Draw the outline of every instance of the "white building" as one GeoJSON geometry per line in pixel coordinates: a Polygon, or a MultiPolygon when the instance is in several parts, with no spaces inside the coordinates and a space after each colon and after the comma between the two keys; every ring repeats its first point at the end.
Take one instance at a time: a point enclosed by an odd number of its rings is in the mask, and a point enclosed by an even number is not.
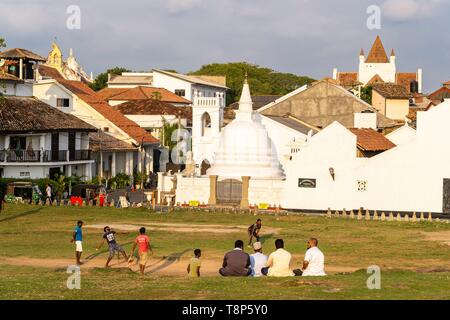
{"type": "Polygon", "coordinates": [[[366,57],[362,48],[359,55],[359,66],[357,72],[338,72],[337,68],[333,68],[333,79],[337,80],[340,85],[347,88],[354,88],[360,85],[364,86],[376,83],[392,83],[403,86],[409,93],[422,93],[423,81],[423,73],[421,67],[415,72],[398,72],[396,64],[396,56],[393,49],[391,52],[390,56],[388,57],[382,42],[379,36],[377,36],[367,57],[366,57]]]}
{"type": "Polygon", "coordinates": [[[118,173],[125,173],[130,175],[134,172],[145,172],[149,174],[154,168],[153,158],[155,148],[159,147],[159,141],[145,130],[118,111],[113,109],[85,84],[79,81],[71,81],[63,79],[58,70],[47,66],[39,66],[40,80],[33,84],[33,96],[62,111],[73,115],[116,139],[116,143],[109,142],[102,145],[97,143],[96,165],[93,170],[94,174],[102,178],[109,178],[114,176],[118,173]],[[123,143],[127,143],[128,147],[124,147],[123,143]]]}

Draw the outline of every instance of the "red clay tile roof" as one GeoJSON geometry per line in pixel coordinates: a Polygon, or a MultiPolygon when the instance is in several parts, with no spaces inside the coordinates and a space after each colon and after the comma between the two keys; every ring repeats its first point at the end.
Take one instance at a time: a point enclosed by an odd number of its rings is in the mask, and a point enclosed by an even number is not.
{"type": "Polygon", "coordinates": [[[397,73],[396,76],[396,84],[399,85],[403,86],[409,93],[411,88],[410,85],[412,81],[417,81],[417,77],[416,73],[397,73]]]}
{"type": "Polygon", "coordinates": [[[358,73],[356,72],[340,72],[339,71],[337,79],[338,78],[339,85],[346,87],[351,86],[353,86],[358,83],[358,73]]]}
{"type": "Polygon", "coordinates": [[[144,129],[118,111],[113,109],[94,91],[83,82],[67,80],[63,79],[56,69],[46,66],[39,66],[39,72],[42,76],[44,74],[48,75],[54,75],[56,80],[67,89],[77,96],[106,118],[112,122],[129,135],[133,139],[140,143],[142,141],[145,143],[158,143],[159,141],[144,129]]]}
{"type": "Polygon", "coordinates": [[[37,54],[25,49],[17,48],[11,48],[13,49],[6,50],[2,52],[0,52],[0,58],[11,59],[21,59],[19,58],[26,59],[40,61],[45,62],[47,59],[37,54]]]}
{"type": "Polygon", "coordinates": [[[450,80],[448,81],[443,83],[444,87],[446,85],[450,85],[450,80]]]}
{"type": "Polygon", "coordinates": [[[366,63],[388,63],[389,61],[385,50],[381,40],[379,36],[377,36],[373,44],[368,56],[366,60],[366,63]]]}
{"type": "Polygon", "coordinates": [[[159,100],[149,99],[145,100],[138,100],[130,101],[117,105],[110,107],[119,111],[123,114],[128,115],[172,115],[176,116],[180,115],[184,119],[192,119],[192,107],[176,107],[171,104],[159,100]]]}
{"type": "Polygon", "coordinates": [[[378,83],[373,85],[373,89],[385,98],[390,99],[407,99],[410,97],[410,93],[403,86],[394,84],[392,83],[378,83]]]}
{"type": "Polygon", "coordinates": [[[142,86],[138,86],[133,88],[104,88],[97,93],[106,101],[111,100],[125,100],[127,101],[132,100],[153,99],[157,96],[159,96],[161,101],[170,103],[191,104],[190,101],[173,93],[166,89],[162,88],[146,87],[142,86]]]}
{"type": "Polygon", "coordinates": [[[382,134],[372,129],[365,128],[361,129],[353,128],[349,128],[350,131],[357,136],[357,141],[358,147],[365,151],[385,151],[397,146],[393,143],[382,134]]]}
{"type": "Polygon", "coordinates": [[[376,74],[368,81],[367,85],[372,85],[377,84],[384,83],[383,79],[377,74],[376,74]]]}
{"type": "Polygon", "coordinates": [[[1,71],[0,72],[0,80],[7,81],[21,82],[23,81],[19,78],[11,74],[1,71]]]}
{"type": "Polygon", "coordinates": [[[445,99],[446,99],[450,98],[450,88],[444,87],[442,87],[437,90],[429,95],[428,98],[434,102],[441,102],[445,99]]]}
{"type": "Polygon", "coordinates": [[[130,144],[124,141],[117,139],[111,135],[101,131],[100,132],[90,133],[89,136],[89,149],[95,152],[100,150],[107,151],[130,151],[137,150],[137,148],[130,144]]]}

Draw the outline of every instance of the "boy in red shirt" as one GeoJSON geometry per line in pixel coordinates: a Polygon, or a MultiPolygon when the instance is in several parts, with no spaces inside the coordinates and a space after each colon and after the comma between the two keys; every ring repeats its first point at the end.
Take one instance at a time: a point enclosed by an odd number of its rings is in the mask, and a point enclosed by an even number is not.
{"type": "Polygon", "coordinates": [[[130,256],[131,257],[133,256],[136,246],[138,245],[139,262],[140,272],[142,277],[144,275],[145,267],[147,261],[148,255],[148,253],[149,249],[152,255],[154,254],[150,245],[149,238],[146,234],[145,236],[146,229],[142,226],[139,230],[140,235],[136,238],[131,251],[130,256]]]}

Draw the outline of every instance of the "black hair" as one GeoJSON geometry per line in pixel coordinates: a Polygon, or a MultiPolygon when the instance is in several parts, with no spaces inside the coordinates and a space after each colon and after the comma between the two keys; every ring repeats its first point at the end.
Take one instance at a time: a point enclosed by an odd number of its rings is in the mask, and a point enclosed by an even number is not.
{"type": "Polygon", "coordinates": [[[141,234],[145,234],[146,230],[145,227],[141,227],[139,230],[140,235],[141,234]]]}
{"type": "Polygon", "coordinates": [[[199,256],[201,254],[201,250],[199,249],[195,249],[194,251],[194,255],[197,256],[199,256]]]}
{"type": "Polygon", "coordinates": [[[261,222],[261,219],[259,218],[258,217],[257,222],[261,222]]]}
{"type": "Polygon", "coordinates": [[[105,226],[104,228],[104,232],[106,232],[106,229],[110,228],[108,227],[110,226],[105,226]]]}
{"type": "Polygon", "coordinates": [[[276,239],[275,244],[276,249],[284,248],[284,243],[283,239],[276,239]]]}
{"type": "Polygon", "coordinates": [[[77,221],[77,225],[82,224],[83,224],[83,221],[79,220],[77,221]]]}
{"type": "Polygon", "coordinates": [[[235,243],[235,248],[243,248],[243,244],[244,245],[242,240],[236,240],[235,243]]]}

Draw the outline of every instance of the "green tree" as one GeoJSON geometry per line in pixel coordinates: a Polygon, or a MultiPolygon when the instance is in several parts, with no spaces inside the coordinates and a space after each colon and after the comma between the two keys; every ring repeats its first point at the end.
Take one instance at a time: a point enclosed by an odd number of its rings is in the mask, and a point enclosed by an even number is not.
{"type": "Polygon", "coordinates": [[[0,48],[2,48],[6,47],[6,42],[4,38],[0,37],[0,48]]]}
{"type": "Polygon", "coordinates": [[[364,101],[371,105],[372,103],[372,86],[361,87],[361,96],[360,98],[364,101]]]}
{"type": "Polygon", "coordinates": [[[227,103],[232,103],[238,100],[242,89],[242,84],[247,73],[253,95],[284,95],[306,84],[309,84],[316,80],[306,76],[301,76],[290,73],[283,73],[275,71],[269,68],[263,67],[245,62],[236,62],[234,63],[215,63],[202,66],[199,70],[189,73],[192,75],[226,76],[227,87],[231,88],[227,93],[227,103]]]}
{"type": "Polygon", "coordinates": [[[117,75],[123,74],[121,73],[124,72],[130,72],[130,70],[126,68],[122,67],[116,67],[108,69],[107,68],[106,72],[100,73],[95,79],[89,86],[95,91],[98,91],[106,87],[107,87],[108,78],[108,74],[117,75]]]}
{"type": "MultiPolygon", "coordinates": [[[[6,100],[3,95],[4,95],[4,91],[6,91],[6,84],[0,81],[0,105],[6,102],[4,101],[6,100]]],[[[6,47],[6,40],[4,38],[0,37],[0,49],[6,47]]],[[[5,72],[2,70],[0,70],[0,72],[5,72]]]]}

